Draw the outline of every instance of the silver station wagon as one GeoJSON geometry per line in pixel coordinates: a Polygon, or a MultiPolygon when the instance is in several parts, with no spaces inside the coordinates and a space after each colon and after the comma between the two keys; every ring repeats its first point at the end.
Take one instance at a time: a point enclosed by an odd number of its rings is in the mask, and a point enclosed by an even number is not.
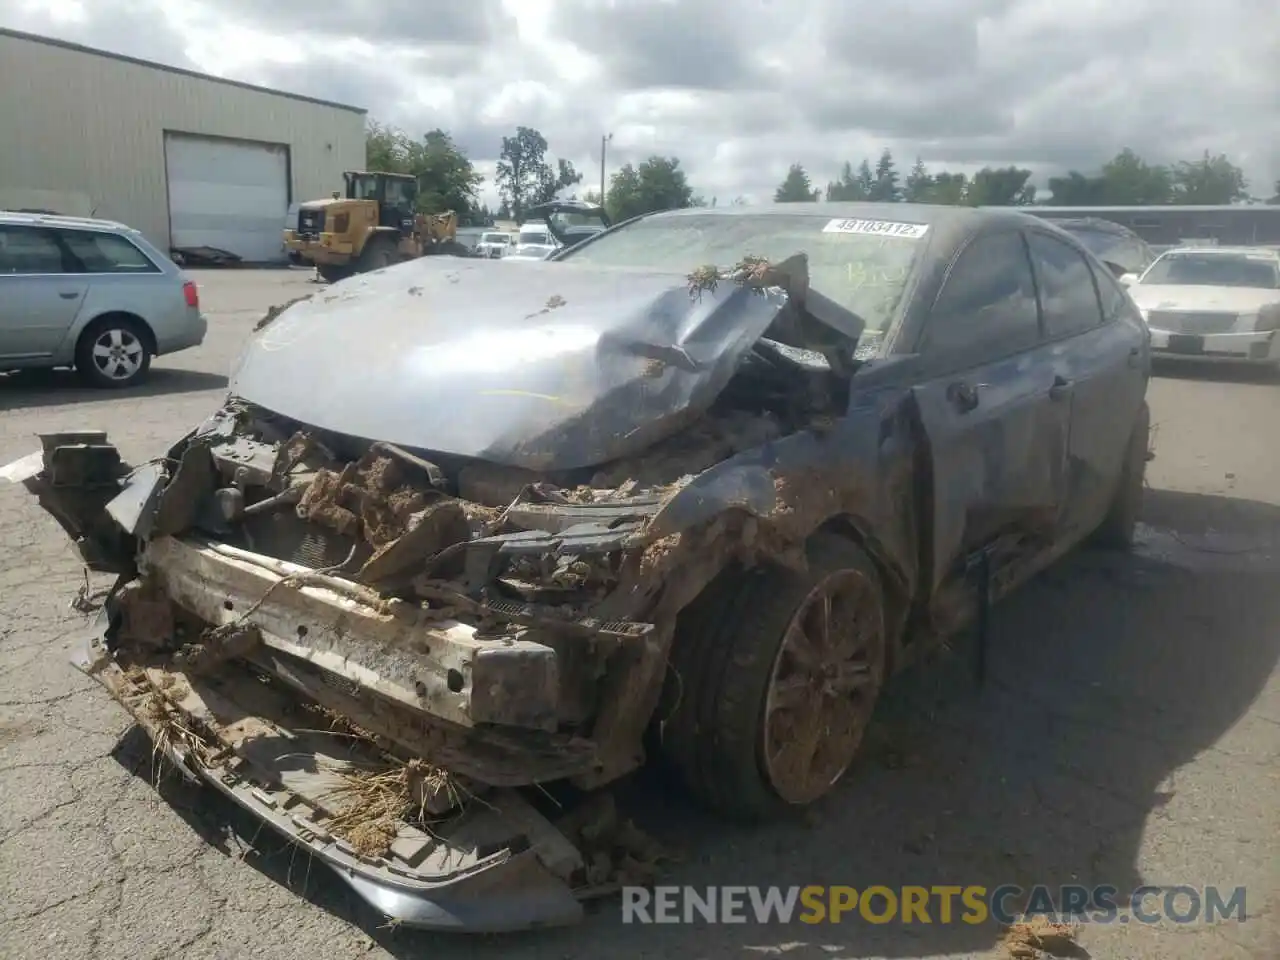
{"type": "Polygon", "coordinates": [[[146,377],[153,357],[201,345],[208,325],[200,311],[197,286],[174,263],[133,228],[109,221],[37,214],[0,212],[0,373],[25,368],[74,367],[89,384],[105,388],[134,386],[146,377]]]}

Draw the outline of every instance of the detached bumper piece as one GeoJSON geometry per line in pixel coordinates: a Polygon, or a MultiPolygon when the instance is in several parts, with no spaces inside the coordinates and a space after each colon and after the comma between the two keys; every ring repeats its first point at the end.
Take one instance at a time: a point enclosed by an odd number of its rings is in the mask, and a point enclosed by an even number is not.
{"type": "Polygon", "coordinates": [[[431,824],[430,833],[400,819],[379,851],[360,850],[336,828],[360,775],[386,765],[386,757],[347,734],[328,732],[324,717],[299,711],[299,704],[241,664],[224,664],[215,676],[205,677],[161,667],[122,669],[106,649],[104,639],[106,616],[84,638],[73,664],[104,686],[148,734],[160,752],[192,781],[209,784],[253,816],[333,869],[357,894],[392,921],[413,928],[474,933],[503,932],[578,923],[584,911],[568,880],[583,864],[578,850],[513,789],[489,792],[481,799],[415,796],[415,809],[443,811],[431,824]]]}

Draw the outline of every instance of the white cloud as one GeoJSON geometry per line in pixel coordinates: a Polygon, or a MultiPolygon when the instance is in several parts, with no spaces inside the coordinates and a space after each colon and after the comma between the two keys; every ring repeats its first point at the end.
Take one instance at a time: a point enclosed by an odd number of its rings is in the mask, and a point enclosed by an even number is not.
{"type": "Polygon", "coordinates": [[[612,132],[610,167],[654,153],[679,156],[696,189],[706,196],[766,198],[792,162],[803,162],[819,184],[835,176],[841,164],[892,148],[904,169],[919,154],[928,164],[966,170],[985,164],[1019,163],[1044,176],[1069,166],[1089,171],[1127,145],[1154,162],[1194,158],[1206,149],[1226,153],[1245,169],[1255,193],[1269,195],[1280,170],[1280,21],[1273,0],[1081,0],[1069,6],[1049,0],[518,0],[338,0],[317,6],[312,0],[0,0],[0,24],[368,108],[373,117],[417,133],[439,126],[450,131],[489,177],[502,140],[518,123],[542,130],[554,156],[568,158],[596,184],[601,133],[612,132]]]}

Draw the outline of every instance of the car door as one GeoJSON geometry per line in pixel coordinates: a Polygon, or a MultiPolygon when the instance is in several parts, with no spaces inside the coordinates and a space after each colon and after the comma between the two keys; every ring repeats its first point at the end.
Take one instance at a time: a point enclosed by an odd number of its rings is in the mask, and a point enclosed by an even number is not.
{"type": "Polygon", "coordinates": [[[1030,543],[1047,547],[1053,542],[1065,489],[1064,474],[1070,422],[1070,388],[1056,379],[1050,346],[1044,340],[1028,252],[1020,229],[1005,229],[977,236],[959,253],[947,272],[923,331],[919,347],[923,378],[913,390],[929,446],[933,524],[928,559],[934,591],[962,569],[964,562],[1005,533],[1031,533],[1030,543]]]}
{"type": "Polygon", "coordinates": [[[54,231],[43,227],[0,223],[0,358],[11,360],[35,360],[52,355],[74,323],[83,302],[88,285],[87,276],[73,274],[54,231]]]}
{"type": "Polygon", "coordinates": [[[1027,235],[1053,367],[1057,375],[1070,384],[1072,409],[1067,466],[1067,498],[1063,519],[1063,535],[1074,539],[1085,535],[1101,522],[1113,496],[1128,445],[1130,431],[1146,392],[1146,359],[1141,317],[1109,271],[1097,268],[1086,255],[1069,242],[1044,230],[1032,229],[1027,235]]]}

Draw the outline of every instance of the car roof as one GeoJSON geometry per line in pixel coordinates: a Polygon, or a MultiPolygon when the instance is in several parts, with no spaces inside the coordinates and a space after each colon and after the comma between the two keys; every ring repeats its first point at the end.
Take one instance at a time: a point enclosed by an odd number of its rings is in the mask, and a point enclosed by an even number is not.
{"type": "Polygon", "coordinates": [[[1202,246],[1191,244],[1186,244],[1173,247],[1162,252],[1161,256],[1168,254],[1193,252],[1197,254],[1247,256],[1254,258],[1263,257],[1267,259],[1280,260],[1280,248],[1272,246],[1250,246],[1246,245],[1226,246],[1202,246]]]}
{"type": "Polygon", "coordinates": [[[1048,216],[1042,218],[1055,225],[1065,230],[1078,229],[1086,229],[1109,233],[1128,238],[1134,238],[1141,241],[1141,237],[1132,230],[1117,222],[1098,217],[1070,217],[1048,216]]]}
{"type": "Polygon", "coordinates": [[[121,232],[137,232],[123,223],[102,219],[44,214],[33,214],[5,211],[0,211],[0,223],[36,226],[56,227],[121,232]]]}
{"type": "Polygon", "coordinates": [[[869,219],[942,225],[962,225],[976,226],[985,221],[1015,220],[1022,222],[1031,218],[1017,207],[974,207],[898,202],[820,202],[802,203],[773,202],[755,205],[733,205],[721,207],[696,207],[650,213],[649,218],[671,218],[703,215],[730,216],[781,216],[802,214],[847,219],[869,219]]]}

